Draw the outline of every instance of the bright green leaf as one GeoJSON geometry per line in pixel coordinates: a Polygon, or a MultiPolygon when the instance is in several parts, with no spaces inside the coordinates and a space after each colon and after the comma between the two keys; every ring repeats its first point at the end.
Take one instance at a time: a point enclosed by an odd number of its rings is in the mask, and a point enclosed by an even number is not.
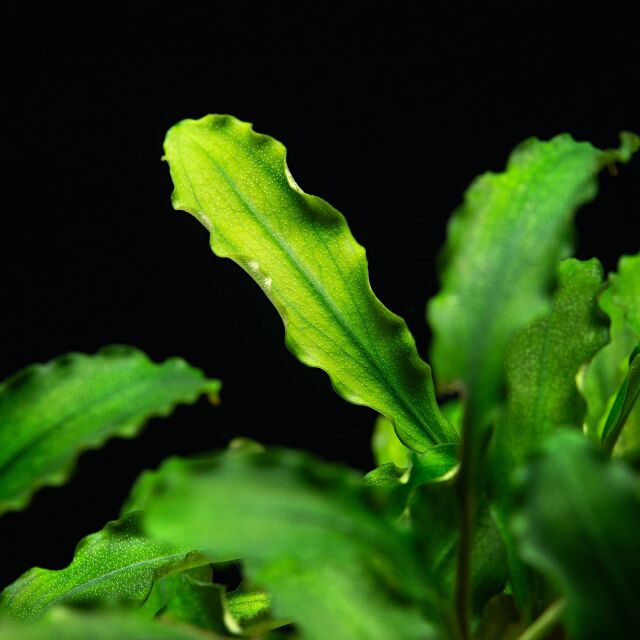
{"type": "MultiPolygon", "coordinates": [[[[600,307],[611,319],[610,333],[611,342],[599,352],[589,365],[581,381],[581,388],[589,409],[585,421],[588,433],[595,439],[601,439],[606,422],[614,409],[614,404],[621,388],[626,385],[629,378],[630,355],[640,339],[640,328],[635,320],[640,312],[640,254],[633,256],[625,256],[619,261],[618,273],[609,275],[609,287],[600,298],[600,307]]],[[[616,454],[633,455],[640,451],[640,406],[637,402],[634,408],[629,407],[631,397],[623,390],[631,413],[626,418],[626,425],[615,449],[616,454]]]]}
{"type": "Polygon", "coordinates": [[[224,603],[225,586],[212,583],[212,570],[208,564],[165,576],[155,582],[153,589],[141,608],[142,612],[172,623],[182,623],[226,634],[229,630],[225,621],[227,615],[224,603]]]}
{"type": "Polygon", "coordinates": [[[615,399],[610,413],[604,426],[602,434],[603,448],[609,453],[611,453],[625,424],[635,405],[640,395],[640,344],[638,344],[629,359],[628,374],[623,383],[615,399]]]}
{"type": "Polygon", "coordinates": [[[545,444],[544,451],[528,467],[522,478],[521,505],[513,520],[513,529],[523,558],[554,581],[566,599],[566,620],[570,637],[585,640],[600,640],[604,638],[640,638],[640,610],[636,599],[640,589],[640,554],[638,550],[638,532],[640,528],[640,483],[627,467],[618,461],[606,460],[590,441],[577,432],[561,430],[545,444]]]}
{"type": "Polygon", "coordinates": [[[152,536],[205,550],[215,562],[243,558],[246,573],[255,585],[267,588],[273,596],[273,616],[293,620],[307,638],[327,638],[328,629],[334,640],[435,638],[434,626],[422,614],[434,607],[433,594],[419,568],[411,537],[382,516],[375,491],[364,487],[358,474],[297,452],[273,451],[265,453],[227,453],[213,459],[194,461],[173,460],[155,474],[145,474],[131,502],[145,506],[147,530],[152,536]]]}
{"type": "Polygon", "coordinates": [[[514,333],[548,309],[550,288],[558,261],[569,254],[571,248],[572,222],[576,209],[593,198],[596,192],[596,175],[602,168],[615,162],[627,162],[640,141],[635,135],[623,133],[621,149],[614,151],[600,151],[587,143],[577,142],[567,135],[558,136],[547,142],[530,139],[519,146],[511,155],[505,173],[485,173],[472,183],[466,194],[464,203],[454,214],[449,224],[447,244],[441,259],[441,292],[429,302],[428,317],[434,333],[432,360],[438,386],[445,387],[461,382],[469,389],[483,421],[501,400],[503,386],[503,363],[508,344],[514,333]]]}
{"type": "Polygon", "coordinates": [[[119,521],[110,522],[102,531],[88,536],[79,543],[72,564],[61,570],[51,570],[35,568],[28,571],[0,594],[0,613],[21,620],[35,619],[57,604],[78,604],[109,601],[123,602],[132,605],[139,605],[147,598],[155,581],[165,575],[208,563],[203,555],[189,550],[182,546],[151,541],[140,530],[141,512],[132,512],[119,521]]]}
{"type": "Polygon", "coordinates": [[[19,623],[9,620],[0,620],[0,637],[10,640],[178,640],[216,640],[225,637],[184,625],[170,625],[125,614],[121,612],[81,612],[57,608],[35,623],[19,623]]]}
{"type": "Polygon", "coordinates": [[[617,273],[610,274],[612,300],[614,304],[624,310],[626,321],[636,335],[640,335],[640,253],[633,256],[623,256],[620,260],[617,273]]]}
{"type": "Polygon", "coordinates": [[[276,140],[253,132],[251,125],[228,116],[212,115],[199,120],[183,120],[168,132],[164,147],[175,187],[173,207],[190,212],[211,232],[211,247],[218,256],[232,258],[255,279],[278,310],[285,324],[287,346],[303,363],[327,371],[337,392],[350,402],[367,405],[391,419],[403,444],[422,452],[428,445],[458,440],[456,432],[442,416],[436,404],[430,368],[420,358],[405,322],[385,308],[371,291],[364,249],[354,240],[343,216],[324,200],[304,193],[293,180],[285,161],[285,148],[276,140]]]}
{"type": "Polygon", "coordinates": [[[581,391],[587,403],[588,411],[585,420],[587,431],[595,440],[600,440],[607,416],[610,411],[617,392],[626,377],[628,372],[629,356],[640,336],[633,332],[624,319],[624,310],[612,303],[610,287],[600,296],[600,308],[610,317],[610,343],[598,352],[586,369],[585,373],[580,380],[581,391]]]}
{"type": "Polygon", "coordinates": [[[226,605],[230,614],[238,626],[238,631],[242,631],[243,635],[251,637],[260,636],[268,631],[288,625],[290,621],[273,619],[270,615],[272,600],[271,596],[264,590],[246,590],[241,588],[234,592],[227,594],[226,605]]]}
{"type": "Polygon", "coordinates": [[[458,467],[458,444],[445,444],[432,447],[421,455],[411,451],[405,468],[399,467],[392,463],[386,463],[366,474],[363,479],[366,485],[383,489],[386,496],[386,512],[393,517],[398,517],[404,513],[415,490],[423,484],[439,482],[446,478],[451,478],[456,474],[458,467]]]}
{"type": "Polygon", "coordinates": [[[513,340],[507,353],[505,365],[508,393],[507,405],[497,427],[492,445],[492,470],[495,490],[501,496],[510,491],[512,475],[515,469],[549,432],[561,426],[581,427],[586,407],[577,388],[576,377],[583,366],[608,342],[607,324],[597,305],[597,298],[603,286],[601,264],[595,259],[585,262],[569,259],[559,264],[557,288],[550,312],[520,331],[513,340]]]}
{"type": "Polygon", "coordinates": [[[262,590],[258,591],[249,591],[239,590],[228,595],[227,599],[227,603],[230,612],[236,620],[242,621],[254,619],[267,611],[271,604],[271,598],[268,593],[262,590]]]}
{"type": "MultiPolygon", "coordinates": [[[[585,405],[578,391],[576,380],[579,371],[607,341],[608,335],[606,322],[597,305],[597,297],[603,286],[601,264],[595,259],[585,262],[570,259],[561,263],[558,272],[558,283],[549,314],[537,320],[519,332],[511,343],[505,362],[508,391],[507,406],[497,426],[490,453],[493,492],[498,500],[496,514],[505,534],[511,496],[514,471],[551,431],[564,426],[581,427],[585,411],[585,405]]],[[[530,578],[527,571],[513,552],[512,542],[507,539],[514,591],[521,607],[532,606],[530,578]]]]}
{"type": "Polygon", "coordinates": [[[177,403],[194,402],[199,395],[205,393],[215,397],[221,387],[219,381],[206,379],[203,373],[177,358],[156,365],[140,351],[129,347],[108,347],[95,355],[69,354],[43,365],[33,365],[22,370],[0,385],[0,512],[23,508],[37,488],[44,485],[58,485],[65,481],[78,454],[85,449],[98,447],[112,436],[132,438],[150,417],[167,415],[177,403]]]}
{"type": "Polygon", "coordinates": [[[409,463],[409,456],[410,450],[406,448],[398,438],[393,427],[393,423],[383,416],[378,416],[374,428],[372,436],[372,448],[377,465],[382,465],[391,462],[400,467],[406,467],[409,463]]]}

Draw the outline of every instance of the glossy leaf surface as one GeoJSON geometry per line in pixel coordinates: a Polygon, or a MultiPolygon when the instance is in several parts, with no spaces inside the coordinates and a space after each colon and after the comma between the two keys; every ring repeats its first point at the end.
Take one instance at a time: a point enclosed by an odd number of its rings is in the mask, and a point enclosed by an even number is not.
{"type": "Polygon", "coordinates": [[[307,638],[326,638],[328,628],[335,639],[435,638],[434,626],[421,613],[434,607],[433,596],[419,567],[411,538],[382,516],[373,490],[364,487],[357,473],[321,462],[309,456],[289,451],[273,451],[265,453],[227,453],[211,460],[189,461],[173,460],[155,474],[145,474],[133,494],[132,503],[144,507],[149,535],[202,549],[216,562],[242,558],[246,573],[255,585],[265,587],[273,595],[273,616],[293,620],[307,638]]]}
{"type": "MultiPolygon", "coordinates": [[[[630,369],[633,359],[629,357],[640,340],[640,328],[634,320],[640,311],[640,254],[621,257],[617,273],[609,275],[609,287],[600,298],[600,306],[610,319],[610,343],[599,352],[588,367],[581,383],[582,392],[587,402],[588,410],[585,422],[587,430],[594,439],[602,439],[605,425],[614,409],[614,403],[621,390],[628,402],[632,397],[621,388],[628,383],[630,369]]],[[[626,416],[626,425],[615,449],[615,453],[635,455],[640,451],[640,405],[636,402],[635,406],[630,408],[630,414],[626,416]]]]}
{"type": "Polygon", "coordinates": [[[370,288],[365,250],[354,240],[343,216],[323,199],[304,193],[294,181],[285,163],[285,148],[273,138],[255,133],[250,126],[229,116],[212,115],[199,120],[183,120],[168,132],[164,147],[175,187],[173,198],[174,207],[192,213],[210,231],[212,250],[219,256],[234,259],[260,286],[284,319],[287,346],[305,364],[326,370],[336,391],[351,403],[368,405],[394,422],[399,438],[410,448],[421,451],[431,444],[458,440],[456,433],[437,408],[430,368],[420,358],[405,322],[382,305],[370,288]]]}
{"type": "Polygon", "coordinates": [[[12,640],[173,640],[214,640],[226,637],[185,625],[172,625],[115,612],[80,612],[63,609],[54,609],[44,618],[34,623],[22,624],[7,620],[0,619],[0,637],[12,640]]]}
{"type": "Polygon", "coordinates": [[[563,431],[554,435],[545,446],[543,453],[532,462],[523,478],[521,504],[512,524],[524,559],[553,580],[567,600],[566,617],[570,637],[585,640],[608,638],[634,638],[640,636],[640,610],[637,605],[637,595],[640,591],[640,555],[638,551],[638,532],[640,528],[640,484],[631,471],[620,462],[607,460],[594,445],[577,432],[563,431]]]}
{"type": "Polygon", "coordinates": [[[177,403],[193,402],[203,393],[216,397],[221,383],[206,378],[203,373],[177,357],[156,365],[144,353],[129,347],[109,347],[92,356],[72,353],[45,364],[27,367],[0,385],[0,512],[24,507],[35,490],[42,485],[58,485],[65,481],[76,457],[83,450],[100,446],[110,437],[134,437],[150,417],[167,415],[177,403]]]}
{"type": "Polygon", "coordinates": [[[547,142],[529,139],[513,151],[504,173],[486,173],[474,181],[465,195],[464,203],[454,214],[449,224],[447,242],[441,258],[441,292],[429,302],[428,317],[434,333],[432,361],[438,385],[444,387],[461,382],[468,388],[473,387],[474,401],[482,409],[476,409],[484,419],[500,403],[503,387],[503,362],[509,341],[516,332],[549,308],[549,293],[558,261],[571,253],[572,222],[576,209],[593,198],[596,192],[596,175],[602,168],[615,162],[627,162],[640,141],[631,134],[623,134],[619,151],[601,151],[587,143],[577,142],[567,135],[558,136],[547,142]]]}
{"type": "Polygon", "coordinates": [[[109,523],[102,531],[88,536],[79,543],[72,564],[61,570],[51,570],[35,568],[28,571],[0,594],[0,614],[23,620],[35,619],[52,607],[61,603],[74,604],[113,601],[137,605],[142,604],[149,594],[155,581],[164,575],[205,564],[207,560],[201,555],[178,545],[164,544],[149,540],[140,530],[141,512],[132,512],[120,520],[109,523]]]}

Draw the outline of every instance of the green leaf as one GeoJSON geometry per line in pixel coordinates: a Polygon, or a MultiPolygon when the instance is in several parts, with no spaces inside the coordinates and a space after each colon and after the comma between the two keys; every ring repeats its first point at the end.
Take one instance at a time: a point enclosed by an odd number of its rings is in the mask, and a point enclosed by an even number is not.
{"type": "Polygon", "coordinates": [[[408,466],[410,449],[407,449],[397,437],[392,422],[383,416],[378,416],[374,428],[372,436],[372,448],[376,462],[379,466],[391,462],[400,467],[404,467],[408,466]]]}
{"type": "Polygon", "coordinates": [[[620,260],[617,274],[615,273],[610,274],[612,302],[619,307],[624,310],[625,319],[628,324],[636,335],[640,335],[640,253],[633,256],[623,256],[620,260]]]}
{"type": "Polygon", "coordinates": [[[165,576],[156,581],[151,592],[141,608],[142,613],[173,623],[182,623],[209,630],[225,633],[229,632],[225,619],[227,615],[224,602],[225,586],[212,583],[212,570],[208,564],[165,576]]]}
{"type": "Polygon", "coordinates": [[[585,422],[588,433],[595,439],[601,439],[607,421],[613,410],[619,392],[624,392],[630,412],[626,419],[626,425],[615,449],[615,453],[632,456],[640,451],[640,405],[636,404],[634,409],[629,406],[631,397],[623,387],[628,384],[631,360],[630,355],[640,339],[640,328],[634,320],[640,312],[640,253],[635,256],[625,256],[619,261],[618,274],[609,274],[609,287],[600,298],[600,307],[611,319],[610,331],[611,342],[599,352],[589,365],[581,381],[581,390],[587,402],[588,410],[585,422]]]}
{"type": "Polygon", "coordinates": [[[434,625],[422,615],[437,606],[420,569],[411,536],[383,517],[374,490],[364,487],[357,473],[319,461],[305,454],[283,450],[264,453],[228,453],[213,459],[194,461],[172,460],[155,474],[144,474],[131,502],[145,506],[147,531],[154,537],[205,550],[215,562],[243,558],[246,573],[254,585],[264,587],[273,595],[273,616],[295,621],[306,638],[326,638],[328,631],[336,639],[436,638],[434,625]]]}
{"type": "Polygon", "coordinates": [[[547,434],[561,426],[581,427],[586,409],[577,387],[576,378],[580,370],[608,341],[607,323],[597,304],[597,298],[603,286],[601,264],[595,259],[584,262],[570,259],[559,264],[557,288],[550,312],[520,331],[512,342],[506,356],[505,367],[508,391],[507,405],[496,429],[491,449],[493,484],[499,497],[509,494],[513,472],[532,450],[542,442],[547,434]]]}
{"type": "Polygon", "coordinates": [[[368,486],[381,488],[386,498],[385,512],[392,517],[398,517],[404,514],[416,489],[424,484],[438,482],[455,477],[458,469],[458,444],[444,444],[432,447],[422,454],[411,452],[405,468],[398,467],[393,463],[385,463],[366,474],[363,479],[364,483],[368,486]]]}
{"type": "MultiPolygon", "coordinates": [[[[457,567],[457,554],[460,528],[459,519],[459,506],[454,483],[450,480],[424,483],[416,487],[409,500],[409,507],[413,529],[418,533],[422,555],[429,574],[435,582],[439,591],[447,601],[453,602],[457,567]]],[[[487,501],[483,498],[477,506],[474,520],[476,524],[472,548],[471,576],[472,612],[477,616],[491,597],[503,591],[507,577],[507,560],[503,543],[498,530],[490,514],[487,501]]]]}
{"type": "Polygon", "coordinates": [[[141,512],[133,512],[118,521],[111,522],[100,532],[88,536],[79,543],[73,560],[69,566],[61,570],[34,568],[28,571],[0,594],[0,614],[23,620],[35,619],[57,604],[80,604],[104,601],[115,601],[139,606],[148,596],[155,581],[165,575],[208,563],[203,555],[183,546],[152,541],[140,531],[141,512]]]}
{"type": "MultiPolygon", "coordinates": [[[[416,458],[414,453],[402,444],[398,438],[391,422],[383,416],[378,416],[372,436],[372,449],[377,465],[385,465],[390,462],[400,467],[408,467],[413,459],[417,460],[430,458],[426,466],[430,466],[435,450],[454,452],[456,445],[451,447],[447,444],[430,447],[416,458]]],[[[456,399],[444,402],[440,407],[442,413],[458,432],[460,431],[462,416],[462,403],[456,399]]]]}
{"type": "Polygon", "coordinates": [[[228,595],[227,602],[229,610],[233,617],[239,621],[251,620],[265,613],[271,605],[271,598],[268,593],[263,590],[255,591],[249,591],[239,590],[228,595]]]}
{"type": "Polygon", "coordinates": [[[616,397],[609,415],[603,429],[602,436],[603,447],[608,453],[612,452],[620,434],[640,395],[640,342],[634,350],[629,359],[628,374],[623,383],[616,397]]]}
{"type": "Polygon", "coordinates": [[[587,431],[595,440],[599,440],[607,417],[610,411],[617,392],[627,376],[628,372],[629,356],[640,336],[636,336],[624,319],[624,310],[612,303],[610,287],[600,296],[600,307],[610,319],[610,343],[603,348],[591,361],[580,381],[580,387],[588,407],[585,423],[587,431]]]}
{"type": "Polygon", "coordinates": [[[566,621],[570,637],[585,640],[607,638],[640,638],[640,610],[637,605],[637,595],[640,591],[640,555],[638,551],[638,532],[640,528],[640,483],[628,468],[619,461],[607,461],[591,442],[578,433],[562,430],[546,442],[543,452],[528,467],[522,479],[522,492],[520,506],[513,520],[513,528],[523,558],[554,581],[566,598],[566,621]]]}
{"type": "Polygon", "coordinates": [[[15,640],[89,640],[214,640],[224,637],[185,625],[170,625],[125,614],[121,612],[81,612],[57,608],[35,623],[23,624],[8,620],[0,620],[0,637],[15,640]]]}
{"type": "Polygon", "coordinates": [[[150,417],[168,415],[176,404],[195,401],[200,394],[206,393],[215,398],[220,388],[219,381],[206,379],[203,373],[177,358],[156,365],[140,351],[129,347],[108,347],[92,356],[72,353],[42,365],[33,365],[22,370],[0,385],[0,513],[25,507],[35,490],[44,485],[59,485],[67,479],[76,457],[84,449],[100,447],[110,436],[133,438],[150,417]]]}
{"type": "Polygon", "coordinates": [[[323,199],[304,193],[293,180],[285,162],[285,147],[274,139],[253,132],[251,125],[227,116],[212,115],[199,120],[183,120],[168,132],[164,147],[175,187],[173,207],[190,212],[211,232],[211,247],[218,256],[232,258],[257,282],[283,317],[287,346],[304,364],[326,370],[336,391],[348,401],[369,406],[393,421],[402,443],[421,452],[430,444],[457,441],[457,434],[438,410],[429,366],[419,358],[413,338],[404,321],[384,307],[371,291],[364,249],[353,238],[343,216],[323,199]]]}
{"type": "Polygon", "coordinates": [[[247,590],[240,588],[234,592],[227,594],[226,603],[229,612],[238,626],[237,632],[241,631],[243,635],[253,637],[258,636],[264,633],[290,624],[290,620],[279,620],[271,618],[270,613],[272,598],[265,590],[247,590]]]}
{"type": "Polygon", "coordinates": [[[604,167],[616,162],[627,162],[638,146],[640,140],[632,134],[623,134],[621,148],[616,151],[601,151],[587,143],[577,142],[567,135],[558,136],[547,142],[529,139],[512,152],[505,173],[485,173],[474,181],[465,195],[464,203],[454,214],[449,223],[447,244],[441,257],[441,292],[428,304],[428,317],[434,333],[432,359],[438,387],[446,387],[463,383],[480,408],[475,411],[485,420],[501,400],[504,382],[503,363],[510,339],[519,330],[548,309],[550,288],[558,261],[570,254],[573,216],[577,208],[594,198],[597,189],[596,175],[604,167]]]}
{"type": "Polygon", "coordinates": [[[514,553],[513,542],[508,536],[506,523],[510,509],[514,471],[549,433],[562,426],[581,427],[585,412],[585,405],[578,391],[576,380],[579,371],[607,341],[608,334],[604,316],[598,311],[597,298],[602,286],[602,267],[596,259],[585,262],[569,259],[560,264],[558,272],[558,285],[549,314],[537,320],[519,332],[511,343],[505,362],[508,391],[508,399],[505,411],[498,423],[490,451],[492,486],[497,501],[496,516],[505,535],[510,558],[511,578],[516,598],[529,616],[544,603],[532,601],[535,589],[528,571],[514,553]]]}

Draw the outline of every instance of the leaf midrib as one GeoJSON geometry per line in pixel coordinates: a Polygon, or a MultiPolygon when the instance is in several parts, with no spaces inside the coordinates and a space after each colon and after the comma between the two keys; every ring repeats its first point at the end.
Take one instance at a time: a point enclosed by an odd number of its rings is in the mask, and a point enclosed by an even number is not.
{"type": "Polygon", "coordinates": [[[177,553],[173,554],[156,556],[127,565],[115,569],[77,585],[70,590],[48,602],[40,611],[43,612],[57,603],[68,599],[78,592],[85,590],[96,584],[107,580],[121,573],[135,570],[135,569],[156,563],[160,561],[164,564],[173,562],[185,557],[185,553],[177,553]]]}
{"type": "MultiPolygon", "coordinates": [[[[424,428],[434,443],[439,444],[446,442],[433,431],[429,424],[421,418],[403,393],[393,385],[389,384],[388,376],[384,368],[378,360],[365,348],[363,343],[352,330],[322,286],[305,267],[296,260],[294,253],[287,243],[276,234],[250,202],[235,185],[226,172],[209,151],[201,142],[189,134],[184,134],[202,150],[214,168],[229,186],[247,211],[251,214],[275,245],[278,246],[293,267],[308,284],[310,289],[321,302],[327,306],[337,321],[342,331],[356,346],[360,352],[378,374],[384,385],[396,399],[403,408],[405,413],[412,417],[415,422],[424,428]]],[[[187,172],[183,170],[193,195],[199,201],[187,172]]],[[[215,228],[211,226],[212,236],[215,228]]]]}
{"type": "MultiPolygon", "coordinates": [[[[114,388],[108,393],[102,395],[81,405],[74,404],[74,410],[67,414],[48,426],[44,431],[40,432],[26,442],[12,454],[0,463],[0,477],[6,474],[8,469],[12,467],[24,456],[25,452],[49,438],[51,434],[69,422],[86,412],[88,408],[101,404],[109,400],[125,391],[129,391],[133,389],[141,389],[147,386],[154,386],[158,383],[158,378],[151,381],[147,379],[143,380],[138,380],[134,383],[121,384],[114,388]]],[[[169,400],[163,399],[162,408],[173,401],[169,400]]],[[[125,414],[125,417],[134,415],[130,412],[125,414]]],[[[181,380],[181,376],[170,376],[181,380]]],[[[82,432],[83,438],[88,433],[82,432]]]]}
{"type": "MultiPolygon", "coordinates": [[[[478,377],[478,370],[482,371],[486,366],[477,367],[485,361],[487,352],[486,343],[492,336],[492,332],[486,330],[487,323],[477,321],[473,322],[472,339],[468,342],[475,347],[468,350],[466,372],[470,377],[478,377]]],[[[508,265],[513,264],[514,252],[512,248],[520,243],[525,225],[525,216],[519,215],[517,219],[516,233],[511,233],[509,242],[497,244],[499,259],[494,262],[496,266],[492,271],[490,280],[495,283],[497,275],[502,275],[502,280],[506,279],[503,273],[505,261],[508,265]],[[506,261],[505,256],[510,256],[506,261]]],[[[563,159],[566,153],[559,153],[549,162],[542,162],[532,170],[526,191],[526,196],[530,197],[530,192],[537,187],[536,183],[540,181],[542,177],[540,172],[543,168],[546,174],[550,167],[557,166],[563,159]]],[[[479,308],[474,314],[476,318],[486,318],[488,310],[494,310],[499,307],[499,302],[505,299],[504,289],[499,288],[500,294],[496,296],[482,296],[479,308]]],[[[506,208],[516,208],[521,210],[525,201],[525,192],[520,192],[518,199],[506,208]]],[[[569,215],[576,210],[577,206],[573,206],[569,215]]],[[[575,202],[575,198],[571,198],[571,202],[575,202]]]]}

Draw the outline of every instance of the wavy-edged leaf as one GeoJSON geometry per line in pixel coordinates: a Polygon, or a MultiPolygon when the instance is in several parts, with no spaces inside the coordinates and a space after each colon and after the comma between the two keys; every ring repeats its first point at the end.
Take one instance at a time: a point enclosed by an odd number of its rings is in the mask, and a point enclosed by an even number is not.
{"type": "Polygon", "coordinates": [[[0,619],[0,637],[15,640],[87,640],[221,640],[226,637],[185,625],[171,625],[130,615],[120,612],[82,612],[60,608],[56,608],[43,618],[34,623],[19,623],[5,619],[0,619]]]}
{"type": "Polygon", "coordinates": [[[512,154],[503,173],[486,173],[474,181],[466,193],[464,203],[454,214],[449,223],[447,242],[441,258],[441,291],[428,304],[428,317],[434,334],[432,361],[438,386],[444,387],[461,382],[468,388],[473,387],[474,402],[482,407],[474,412],[484,420],[500,401],[503,389],[503,362],[509,341],[516,332],[549,308],[551,286],[558,261],[568,255],[571,248],[572,222],[576,209],[593,198],[597,190],[596,175],[602,168],[615,162],[627,162],[640,145],[639,137],[626,133],[621,135],[621,148],[616,151],[601,151],[587,143],[574,141],[569,135],[560,135],[547,142],[531,139],[518,146],[512,154]]]}
{"type": "Polygon", "coordinates": [[[146,529],[152,536],[205,550],[215,562],[242,558],[246,573],[254,585],[267,588],[273,597],[273,616],[295,621],[306,638],[356,639],[381,640],[437,637],[435,628],[440,620],[428,620],[423,614],[428,611],[435,617],[433,595],[419,566],[412,537],[385,518],[376,504],[376,492],[363,486],[359,474],[297,452],[281,450],[262,453],[228,453],[213,459],[194,461],[173,460],[154,474],[144,474],[131,502],[145,508],[146,529]]]}
{"type": "Polygon", "coordinates": [[[104,529],[83,539],[78,545],[73,560],[69,566],[61,570],[31,569],[0,593],[0,614],[23,620],[35,619],[57,604],[82,604],[98,602],[122,602],[133,606],[142,604],[149,594],[155,581],[165,575],[208,563],[207,559],[201,554],[183,546],[152,541],[141,532],[141,512],[131,512],[118,521],[110,522],[104,529]]]}
{"type": "Polygon", "coordinates": [[[343,215],[322,199],[302,192],[287,169],[284,145],[269,137],[255,133],[250,125],[229,116],[213,115],[197,120],[184,120],[169,130],[164,146],[175,188],[173,195],[173,207],[192,213],[211,233],[211,247],[218,256],[232,258],[258,283],[283,317],[287,347],[305,364],[326,370],[336,391],[350,402],[369,406],[393,421],[399,437],[408,447],[422,452],[429,444],[457,441],[457,434],[438,410],[429,366],[419,358],[413,338],[403,320],[384,307],[371,291],[364,248],[353,239],[343,215]]]}
{"type": "Polygon", "coordinates": [[[640,555],[638,551],[638,532],[640,528],[640,484],[632,472],[622,462],[607,460],[590,441],[577,432],[561,430],[545,444],[543,452],[528,467],[522,479],[521,504],[513,520],[513,529],[523,558],[555,582],[567,600],[565,617],[570,637],[585,640],[608,638],[640,638],[640,610],[637,605],[637,595],[640,591],[640,555]]]}
{"type": "Polygon", "coordinates": [[[507,539],[514,592],[521,607],[537,609],[538,603],[533,604],[529,574],[515,554],[506,527],[512,493],[514,471],[550,432],[560,427],[571,426],[580,429],[586,408],[576,384],[577,373],[608,341],[608,333],[605,318],[598,308],[597,299],[603,285],[601,264],[595,259],[584,262],[570,259],[561,263],[558,270],[558,285],[549,314],[537,320],[519,332],[510,345],[505,362],[508,391],[507,405],[496,429],[490,452],[492,486],[497,502],[496,514],[507,539]]]}
{"type": "Polygon", "coordinates": [[[65,481],[78,454],[85,449],[98,447],[111,437],[133,438],[150,417],[168,415],[176,404],[194,402],[203,392],[215,398],[220,388],[219,381],[207,379],[201,371],[191,367],[182,359],[172,358],[160,364],[153,363],[145,354],[134,348],[117,346],[105,348],[94,355],[72,353],[41,365],[32,365],[22,370],[0,385],[0,512],[24,508],[35,490],[44,485],[58,485],[65,481]]]}

